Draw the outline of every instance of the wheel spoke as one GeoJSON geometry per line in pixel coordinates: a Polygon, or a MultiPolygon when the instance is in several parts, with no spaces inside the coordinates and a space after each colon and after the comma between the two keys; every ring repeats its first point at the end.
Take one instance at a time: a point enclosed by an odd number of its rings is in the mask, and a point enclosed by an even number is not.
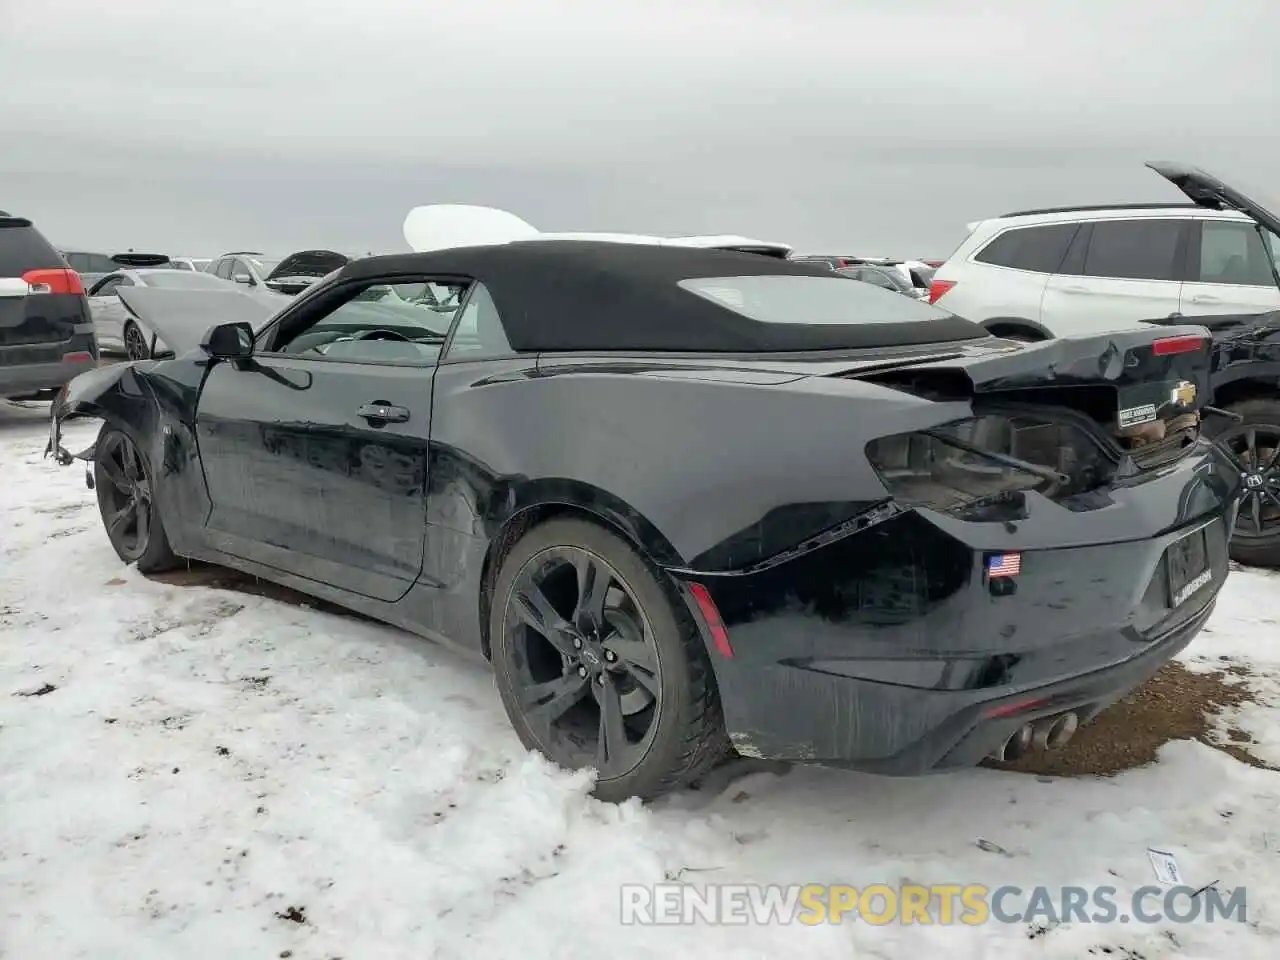
{"type": "Polygon", "coordinates": [[[1245,473],[1249,470],[1239,458],[1236,453],[1231,447],[1229,441],[1217,443],[1217,447],[1227,458],[1233,467],[1240,473],[1245,473]]]}
{"type": "Polygon", "coordinates": [[[616,634],[604,642],[605,648],[614,652],[637,682],[654,696],[658,697],[657,661],[653,649],[642,640],[635,640],[616,634]]]}
{"type": "Polygon", "coordinates": [[[136,503],[131,500],[122,507],[113,513],[105,519],[105,524],[109,536],[115,538],[124,525],[128,518],[136,512],[136,503]]]}
{"type": "Polygon", "coordinates": [[[122,465],[113,455],[118,451],[118,447],[109,451],[100,460],[104,471],[111,483],[120,493],[128,494],[132,491],[130,485],[124,474],[122,465]]]}
{"type": "Polygon", "coordinates": [[[132,448],[132,444],[121,448],[121,458],[125,476],[132,482],[136,481],[140,475],[140,463],[137,452],[132,448]]]}
{"type": "Polygon", "coordinates": [[[621,759],[629,747],[621,706],[621,697],[613,682],[606,677],[604,683],[592,685],[600,710],[599,735],[596,757],[597,771],[602,774],[618,767],[621,759]]]}
{"type": "Polygon", "coordinates": [[[512,599],[512,604],[516,613],[522,620],[550,642],[559,650],[567,655],[573,654],[572,646],[565,632],[569,625],[554,608],[538,585],[531,582],[526,587],[517,590],[512,599]]]}
{"type": "Polygon", "coordinates": [[[1251,468],[1257,469],[1259,465],[1257,450],[1257,433],[1256,428],[1251,426],[1246,431],[1246,449],[1249,456],[1249,464],[1251,468]]]}
{"type": "Polygon", "coordinates": [[[529,723],[543,732],[549,730],[550,726],[584,697],[589,681],[573,672],[546,682],[537,683],[522,689],[520,695],[529,723]]]}
{"type": "Polygon", "coordinates": [[[1262,533],[1261,498],[1256,493],[1250,496],[1250,517],[1256,531],[1262,533]]]}
{"type": "Polygon", "coordinates": [[[595,557],[583,549],[574,553],[573,563],[577,577],[578,594],[574,615],[574,619],[579,629],[598,628],[604,623],[604,608],[611,578],[606,569],[596,561],[595,557]]]}
{"type": "Polygon", "coordinates": [[[137,500],[135,504],[136,521],[136,546],[139,551],[145,550],[148,544],[150,512],[149,506],[143,501],[137,500]]]}

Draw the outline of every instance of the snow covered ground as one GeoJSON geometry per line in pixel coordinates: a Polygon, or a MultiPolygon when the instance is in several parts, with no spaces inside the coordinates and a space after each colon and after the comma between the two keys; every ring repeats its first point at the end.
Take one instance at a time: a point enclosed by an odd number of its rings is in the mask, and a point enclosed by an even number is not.
{"type": "MultiPolygon", "coordinates": [[[[41,458],[47,408],[0,404],[0,956],[17,960],[294,957],[298,960],[425,958],[838,957],[1248,958],[1273,957],[1280,940],[1280,774],[1247,766],[1197,742],[1171,743],[1154,766],[1107,779],[1058,780],[983,770],[912,781],[879,779],[828,770],[726,771],[707,785],[650,807],[606,805],[587,798],[588,782],[525,753],[509,729],[486,671],[393,629],[239,592],[155,583],[121,567],[108,545],[80,468],[59,469],[41,458]],[[692,882],[1115,885],[1122,895],[1153,880],[1147,846],[1173,851],[1190,884],[1248,888],[1248,923],[1072,924],[1041,931],[992,921],[981,927],[888,924],[620,926],[620,885],[681,877],[692,882]]],[[[1250,664],[1263,699],[1280,704],[1280,648],[1274,575],[1244,570],[1233,575],[1210,629],[1183,658],[1207,670],[1225,656],[1250,664]]],[[[1261,758],[1280,764],[1280,724],[1265,706],[1246,706],[1232,722],[1255,736],[1261,758]]]]}

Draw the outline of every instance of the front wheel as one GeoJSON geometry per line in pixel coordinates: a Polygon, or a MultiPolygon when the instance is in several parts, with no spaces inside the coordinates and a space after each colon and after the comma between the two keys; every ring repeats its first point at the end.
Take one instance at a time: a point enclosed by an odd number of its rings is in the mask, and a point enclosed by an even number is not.
{"type": "Polygon", "coordinates": [[[596,797],[617,803],[634,795],[647,800],[688,783],[728,752],[720,703],[704,642],[680,596],[626,542],[595,524],[575,519],[556,519],[531,529],[514,546],[499,570],[489,624],[496,684],[513,727],[523,744],[568,769],[594,768],[597,772],[596,797]]]}
{"type": "Polygon", "coordinates": [[[154,497],[154,483],[148,464],[131,437],[116,427],[104,426],[96,445],[93,463],[95,488],[103,522],[113,549],[125,564],[135,563],[142,573],[162,572],[178,565],[178,559],[171,549],[154,497]]]}
{"type": "Polygon", "coordinates": [[[1206,420],[1205,433],[1229,454],[1241,471],[1243,488],[1239,514],[1230,545],[1231,558],[1246,565],[1280,566],[1280,399],[1252,399],[1232,405],[1228,409],[1242,417],[1238,423],[1218,416],[1206,420]]]}
{"type": "Polygon", "coordinates": [[[150,359],[152,355],[150,347],[145,336],[137,324],[132,321],[127,321],[124,327],[123,336],[126,355],[130,361],[150,359]]]}

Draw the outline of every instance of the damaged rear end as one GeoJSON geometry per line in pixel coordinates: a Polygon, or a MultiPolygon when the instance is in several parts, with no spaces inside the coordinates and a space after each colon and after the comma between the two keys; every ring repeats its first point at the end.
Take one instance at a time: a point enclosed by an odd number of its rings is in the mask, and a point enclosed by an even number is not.
{"type": "Polygon", "coordinates": [[[1239,474],[1200,433],[1200,413],[1209,395],[1210,339],[1202,327],[1175,327],[1025,345],[992,338],[965,343],[941,357],[873,365],[828,374],[936,405],[936,422],[912,407],[909,430],[886,430],[866,445],[864,455],[884,490],[853,518],[782,553],[740,570],[686,572],[692,599],[709,631],[731,739],[745,755],[816,761],[890,774],[920,774],[1060,745],[1101,709],[1144,681],[1200,632],[1228,573],[1227,543],[1239,490],[1239,474]]]}

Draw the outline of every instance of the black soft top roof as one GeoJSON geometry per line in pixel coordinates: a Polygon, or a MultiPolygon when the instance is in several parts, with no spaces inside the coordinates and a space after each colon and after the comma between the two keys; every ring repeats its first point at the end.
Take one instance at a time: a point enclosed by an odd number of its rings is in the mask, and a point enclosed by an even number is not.
{"type": "MultiPolygon", "coordinates": [[[[796,322],[776,323],[757,321],[678,286],[679,281],[697,278],[757,276],[811,277],[839,283],[827,267],[745,253],[717,250],[609,242],[541,240],[359,259],[343,268],[341,278],[356,279],[403,273],[466,277],[483,283],[492,295],[511,347],[524,351],[790,352],[951,342],[988,336],[984,328],[938,310],[936,319],[908,319],[894,323],[807,324],[798,316],[796,322]]],[[[903,317],[919,316],[920,304],[903,297],[903,317]]]]}

